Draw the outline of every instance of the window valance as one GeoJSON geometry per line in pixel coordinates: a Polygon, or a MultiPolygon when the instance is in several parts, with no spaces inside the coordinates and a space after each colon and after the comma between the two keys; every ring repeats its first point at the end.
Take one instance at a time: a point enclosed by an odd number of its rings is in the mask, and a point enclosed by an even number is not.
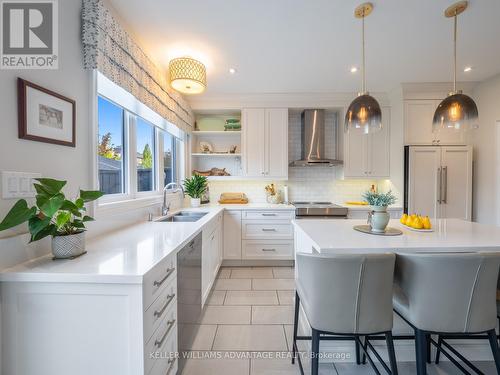
{"type": "Polygon", "coordinates": [[[84,57],[84,67],[90,69],[96,69],[112,81],[132,94],[139,100],[169,121],[183,130],[189,132],[193,130],[194,122],[194,115],[189,105],[185,99],[168,85],[165,72],[159,69],[149,58],[134,40],[130,36],[106,7],[102,0],[83,0],[82,23],[82,34],[84,57]]]}

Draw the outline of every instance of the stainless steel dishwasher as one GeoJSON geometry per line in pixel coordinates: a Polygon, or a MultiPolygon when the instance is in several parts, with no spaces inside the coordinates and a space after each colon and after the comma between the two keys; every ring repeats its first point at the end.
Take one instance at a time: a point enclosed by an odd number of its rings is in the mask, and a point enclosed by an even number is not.
{"type": "Polygon", "coordinates": [[[178,344],[179,352],[178,373],[181,373],[185,363],[185,352],[191,350],[194,339],[197,333],[199,320],[202,311],[201,294],[201,285],[202,271],[201,267],[202,245],[202,233],[200,233],[177,253],[177,292],[178,298],[177,302],[178,314],[178,344]]]}

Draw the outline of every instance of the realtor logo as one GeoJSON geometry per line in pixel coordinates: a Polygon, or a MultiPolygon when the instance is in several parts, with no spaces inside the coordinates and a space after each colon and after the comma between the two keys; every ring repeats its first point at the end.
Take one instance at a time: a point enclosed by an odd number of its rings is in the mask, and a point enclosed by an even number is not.
{"type": "Polygon", "coordinates": [[[58,69],[58,25],[57,0],[0,0],[0,17],[2,24],[1,31],[0,68],[5,69],[58,69]]]}

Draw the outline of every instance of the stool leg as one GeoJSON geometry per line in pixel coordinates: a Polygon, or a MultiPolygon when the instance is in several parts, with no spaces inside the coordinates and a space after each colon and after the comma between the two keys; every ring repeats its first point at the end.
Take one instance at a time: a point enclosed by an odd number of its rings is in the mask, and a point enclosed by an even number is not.
{"type": "Polygon", "coordinates": [[[430,364],[431,362],[431,338],[430,334],[426,334],[426,354],[427,360],[426,362],[430,364]]]}
{"type": "Polygon", "coordinates": [[[495,330],[490,330],[492,331],[488,331],[488,336],[490,344],[497,371],[498,374],[500,374],[500,354],[495,330]]]}
{"type": "Polygon", "coordinates": [[[392,334],[391,332],[387,332],[385,336],[386,336],[386,340],[389,359],[391,370],[391,375],[398,375],[397,363],[395,353],[393,339],[392,334]]]}
{"type": "Polygon", "coordinates": [[[436,353],[435,364],[439,364],[440,356],[441,352],[442,338],[441,336],[438,336],[437,352],[436,353]]]}
{"type": "Polygon", "coordinates": [[[294,321],[293,335],[292,352],[292,364],[294,364],[295,363],[296,351],[297,340],[298,326],[299,310],[300,304],[300,299],[297,292],[295,294],[295,300],[294,321]]]}
{"type": "Polygon", "coordinates": [[[312,328],[312,337],[311,358],[311,374],[314,375],[318,375],[319,367],[319,332],[316,330],[312,328]]]}
{"type": "Polygon", "coordinates": [[[422,331],[418,329],[415,329],[415,337],[416,359],[417,375],[427,375],[426,352],[426,342],[427,344],[426,334],[422,331]]]}
{"type": "Polygon", "coordinates": [[[359,365],[361,364],[360,355],[360,348],[358,340],[355,339],[355,348],[356,364],[359,365]]]}

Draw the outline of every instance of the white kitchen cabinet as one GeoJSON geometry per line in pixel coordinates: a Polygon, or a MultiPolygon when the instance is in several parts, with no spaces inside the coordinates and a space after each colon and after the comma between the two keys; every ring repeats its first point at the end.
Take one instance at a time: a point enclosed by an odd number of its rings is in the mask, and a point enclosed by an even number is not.
{"type": "Polygon", "coordinates": [[[242,146],[243,174],[248,177],[261,178],[272,178],[287,179],[288,175],[288,109],[270,109],[254,108],[242,110],[242,146]]]}
{"type": "Polygon", "coordinates": [[[242,211],[225,211],[223,223],[224,227],[223,234],[223,259],[228,260],[237,260],[241,259],[241,227],[242,211]]]}
{"type": "Polygon", "coordinates": [[[472,146],[449,146],[445,147],[429,146],[416,146],[409,149],[408,203],[408,213],[415,213],[428,216],[432,218],[458,218],[471,221],[472,181],[472,146]]]}
{"type": "Polygon", "coordinates": [[[442,100],[428,99],[413,99],[404,101],[405,145],[460,145],[465,143],[465,136],[463,132],[458,131],[451,129],[443,129],[436,133],[433,133],[432,123],[435,111],[442,100]]]}
{"type": "Polygon", "coordinates": [[[216,278],[221,263],[220,248],[220,236],[222,221],[222,212],[209,222],[203,230],[202,237],[202,305],[204,305],[209,295],[214,282],[216,278]]]}
{"type": "Polygon", "coordinates": [[[346,133],[345,138],[345,144],[344,177],[351,178],[389,178],[390,174],[390,108],[382,107],[382,130],[373,134],[366,135],[355,132],[346,133]]]}

